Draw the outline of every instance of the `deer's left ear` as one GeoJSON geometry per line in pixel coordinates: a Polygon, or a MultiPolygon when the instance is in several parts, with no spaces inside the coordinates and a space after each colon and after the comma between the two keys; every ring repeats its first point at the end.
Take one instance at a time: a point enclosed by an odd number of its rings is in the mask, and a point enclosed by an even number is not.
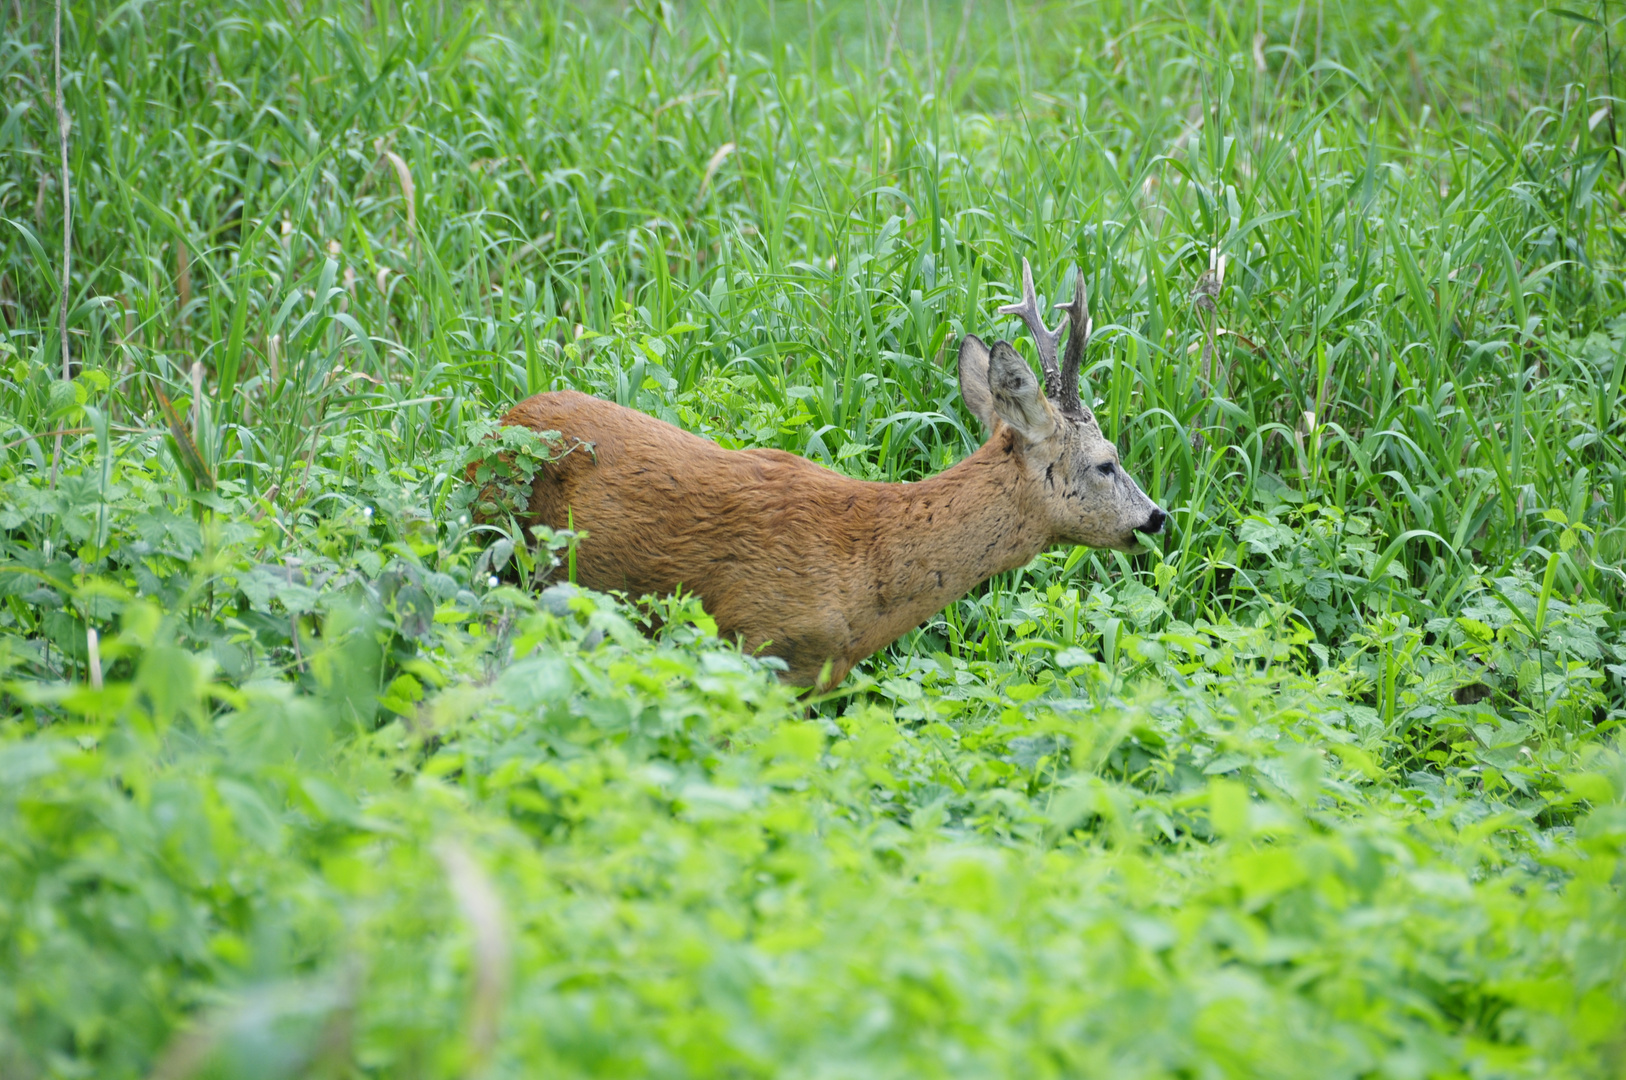
{"type": "Polygon", "coordinates": [[[1043,393],[1027,361],[1006,341],[997,341],[989,354],[988,381],[994,412],[1028,443],[1040,442],[1051,433],[1053,425],[1043,393]]]}
{"type": "Polygon", "coordinates": [[[958,363],[959,380],[962,397],[968,409],[981,421],[988,432],[992,433],[996,423],[992,397],[989,385],[989,371],[990,353],[985,343],[975,335],[966,335],[960,345],[958,363]]]}

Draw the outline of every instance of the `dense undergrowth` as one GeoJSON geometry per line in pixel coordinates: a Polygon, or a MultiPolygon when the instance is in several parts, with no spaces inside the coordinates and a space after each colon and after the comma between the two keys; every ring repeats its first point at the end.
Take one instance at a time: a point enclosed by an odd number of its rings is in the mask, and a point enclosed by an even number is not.
{"type": "Polygon", "coordinates": [[[1623,193],[1609,83],[1620,12],[1527,5],[799,4],[601,7],[160,1],[66,5],[62,46],[74,206],[66,373],[57,319],[62,228],[48,10],[14,8],[0,41],[0,1076],[1605,1076],[1626,1073],[1626,773],[1617,733],[1626,706],[1623,193]],[[998,315],[1024,256],[1050,294],[1081,264],[1097,315],[1085,390],[1131,471],[1174,518],[1161,548],[1135,557],[1060,549],[966,597],[809,706],[728,645],[693,601],[627,602],[569,588],[569,535],[526,539],[476,524],[463,471],[507,402],[568,385],[636,406],[730,445],[776,445],[868,479],[911,480],[957,460],[981,439],[946,362],[960,333],[1016,334],[998,315]]]}

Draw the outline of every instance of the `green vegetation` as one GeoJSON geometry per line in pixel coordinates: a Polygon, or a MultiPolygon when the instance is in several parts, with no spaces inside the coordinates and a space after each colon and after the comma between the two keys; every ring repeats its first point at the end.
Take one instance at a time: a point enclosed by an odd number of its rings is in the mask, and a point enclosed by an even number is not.
{"type": "Polygon", "coordinates": [[[312,0],[85,2],[64,11],[62,60],[74,204],[66,373],[58,325],[62,227],[49,5],[13,5],[0,32],[0,1066],[3,1076],[1604,1077],[1626,1075],[1626,765],[1617,740],[1626,705],[1625,215],[1616,128],[1621,5],[1260,3],[635,3],[597,8],[312,0]],[[557,447],[513,433],[495,454],[492,418],[528,392],[576,386],[733,445],[781,446],[862,478],[918,479],[965,455],[982,436],[959,402],[950,359],[959,334],[1016,335],[1006,303],[1024,256],[1049,295],[1081,264],[1097,315],[1086,389],[1129,469],[1174,517],[1160,549],[1136,556],[1060,549],[964,598],[809,707],[725,641],[693,600],[629,601],[572,590],[568,532],[530,542],[500,524],[511,487],[557,447]],[[497,481],[483,508],[462,476],[469,462],[497,481]],[[1198,280],[1224,258],[1223,289],[1206,301],[1198,280]]]}

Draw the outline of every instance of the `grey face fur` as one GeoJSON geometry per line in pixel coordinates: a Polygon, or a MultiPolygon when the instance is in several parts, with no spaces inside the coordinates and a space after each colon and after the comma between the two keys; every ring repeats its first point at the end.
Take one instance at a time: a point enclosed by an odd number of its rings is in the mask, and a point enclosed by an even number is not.
{"type": "Polygon", "coordinates": [[[1078,369],[1091,327],[1082,273],[1078,272],[1073,303],[1065,305],[1071,328],[1064,362],[1058,366],[1056,352],[1063,328],[1047,329],[1040,315],[1027,260],[1023,262],[1024,301],[999,310],[1020,315],[1036,337],[1046,384],[1043,393],[1028,364],[1007,341],[996,341],[991,348],[974,335],[967,335],[960,347],[959,372],[962,395],[968,407],[994,433],[1002,425],[1012,429],[1013,450],[1019,454],[1035,495],[1033,510],[1047,521],[1054,541],[1130,551],[1139,547],[1135,532],[1154,534],[1162,529],[1167,517],[1122,469],[1116,447],[1104,437],[1091,411],[1082,405],[1078,392],[1078,369]]]}

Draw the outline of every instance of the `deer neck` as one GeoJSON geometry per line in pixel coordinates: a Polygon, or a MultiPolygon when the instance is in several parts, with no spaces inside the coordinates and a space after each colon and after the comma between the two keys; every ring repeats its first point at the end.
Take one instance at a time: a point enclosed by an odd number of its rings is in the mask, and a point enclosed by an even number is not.
{"type": "Polygon", "coordinates": [[[1052,541],[1047,527],[1031,505],[1010,429],[1005,429],[969,457],[947,471],[916,483],[887,485],[889,498],[880,508],[876,547],[872,550],[875,602],[881,618],[874,634],[884,645],[916,626],[993,575],[1026,564],[1052,541]]]}

